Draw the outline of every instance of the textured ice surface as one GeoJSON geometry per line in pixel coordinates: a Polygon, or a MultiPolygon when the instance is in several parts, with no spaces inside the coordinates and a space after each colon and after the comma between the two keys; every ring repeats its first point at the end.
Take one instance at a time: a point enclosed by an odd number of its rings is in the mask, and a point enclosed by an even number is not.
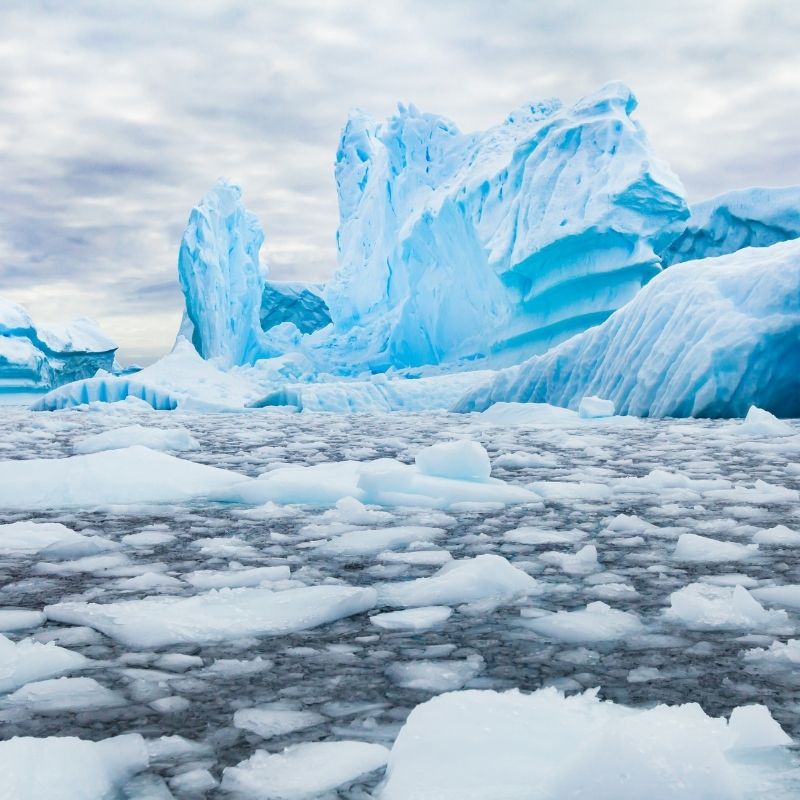
{"type": "Polygon", "coordinates": [[[777,188],[756,187],[729,192],[698,203],[690,207],[691,214],[684,232],[659,254],[665,265],[691,260],[728,254],[746,247],[762,247],[800,237],[800,186],[789,186],[777,188]]]}
{"type": "Polygon", "coordinates": [[[531,800],[550,798],[603,798],[607,800],[683,800],[688,797],[721,800],[769,795],[775,784],[764,765],[736,759],[742,747],[775,748],[791,742],[762,705],[735,709],[730,720],[708,717],[698,705],[664,706],[641,711],[599,700],[593,690],[567,698],[550,688],[528,695],[517,692],[468,691],[441,695],[413,710],[390,752],[386,784],[378,795],[383,800],[531,800]]]}
{"type": "Polygon", "coordinates": [[[679,181],[654,155],[641,126],[631,116],[637,103],[627,86],[614,82],[567,108],[555,99],[517,109],[500,125],[478,134],[462,134],[450,120],[406,106],[383,124],[355,111],[344,128],[337,155],[336,172],[340,208],[339,269],[325,291],[337,334],[319,343],[340,371],[357,364],[377,370],[392,366],[431,364],[480,357],[512,363],[603,320],[609,313],[627,301],[660,269],[655,251],[680,233],[688,213],[679,181]]]}
{"type": "MultiPolygon", "coordinates": [[[[787,733],[800,740],[796,705],[798,649],[797,545],[790,534],[800,532],[800,429],[796,420],[784,420],[793,433],[777,436],[748,431],[741,421],[690,420],[586,419],[566,410],[530,406],[527,417],[433,413],[335,415],[311,412],[161,413],[123,403],[44,414],[6,407],[0,449],[5,459],[66,459],[78,440],[119,427],[183,428],[202,445],[181,460],[254,478],[277,468],[334,465],[387,459],[411,468],[424,446],[465,440],[479,442],[487,451],[493,478],[512,489],[548,495],[533,503],[454,503],[443,509],[421,507],[415,497],[383,507],[349,497],[321,505],[229,505],[196,497],[156,505],[78,506],[48,510],[0,506],[0,532],[0,609],[25,609],[37,615],[46,607],[66,602],[110,613],[127,601],[144,601],[145,623],[160,626],[175,597],[204,606],[211,584],[268,580],[263,585],[216,592],[220,595],[270,597],[303,588],[406,591],[422,607],[381,605],[310,628],[264,636],[236,630],[216,641],[199,641],[193,626],[174,644],[136,646],[89,627],[51,620],[36,628],[7,633],[9,640],[48,643],[88,659],[72,671],[22,677],[25,684],[59,677],[88,678],[125,699],[124,705],[56,712],[10,704],[0,712],[0,739],[73,735],[96,741],[137,730],[146,738],[151,766],[117,794],[158,798],[191,796],[190,786],[208,786],[207,798],[230,798],[217,784],[226,769],[247,761],[261,748],[274,753],[304,743],[355,741],[391,747],[412,708],[437,694],[433,688],[404,688],[397,664],[428,686],[472,665],[464,688],[533,691],[555,685],[570,694],[601,686],[600,696],[636,710],[698,702],[709,717],[726,718],[738,707],[764,703],[787,733]],[[699,626],[666,616],[672,594],[696,582],[721,589],[722,606],[732,606],[732,586],[743,586],[767,615],[741,626],[699,626]],[[541,635],[529,626],[558,612],[581,612],[597,601],[639,619],[639,631],[605,641],[577,642],[541,635]],[[360,554],[324,555],[319,546],[346,534],[390,531],[397,528],[440,529],[443,535],[360,554]],[[752,556],[741,562],[684,562],[673,555],[681,535],[689,533],[734,545],[760,544],[752,556]],[[262,738],[253,729],[235,727],[234,716],[248,709],[312,713],[319,724],[262,738]],[[423,629],[380,628],[373,619],[396,610],[413,613],[439,603],[452,610],[447,620],[423,629]],[[441,563],[471,564],[480,555],[506,560],[497,582],[483,568],[463,578],[464,594],[438,581],[441,563]],[[571,575],[547,553],[573,556],[587,545],[595,546],[598,570],[571,575]],[[505,594],[511,574],[525,591],[505,594]],[[425,592],[453,591],[447,600],[422,596],[425,592]]],[[[763,749],[735,758],[767,772],[774,782],[767,787],[737,784],[747,800],[798,797],[797,756],[763,749]]],[[[349,800],[379,794],[380,767],[335,790],[349,800]]],[[[267,610],[261,600],[251,616],[225,611],[226,627],[250,623],[267,610]]],[[[759,731],[763,720],[743,720],[740,729],[759,731]]],[[[637,730],[634,741],[651,741],[650,733],[637,730]]],[[[206,609],[199,616],[203,626],[215,619],[206,609]]],[[[0,691],[0,702],[22,686],[0,691]]],[[[539,751],[527,746],[526,761],[539,751]]]]}
{"type": "Polygon", "coordinates": [[[36,325],[24,307],[0,297],[0,392],[48,389],[70,381],[92,376],[100,369],[109,371],[113,368],[116,345],[101,332],[96,322],[85,317],[65,324],[36,325]]]}
{"type": "Polygon", "coordinates": [[[133,425],[115,429],[88,437],[77,442],[74,449],[77,454],[86,454],[125,448],[138,445],[154,450],[178,452],[198,449],[201,445],[183,428],[156,428],[139,425],[133,425]]]}
{"type": "Polygon", "coordinates": [[[28,682],[60,675],[86,666],[87,659],[82,655],[51,643],[43,644],[27,638],[15,643],[0,633],[0,693],[8,692],[23,686],[28,682]]]}
{"type": "Polygon", "coordinates": [[[754,405],[783,417],[800,416],[800,242],[786,242],[767,248],[750,248],[719,258],[676,265],[656,277],[629,304],[610,317],[606,322],[519,366],[499,372],[491,382],[468,393],[455,407],[461,411],[483,410],[497,402],[546,402],[575,409],[586,395],[597,395],[613,402],[619,413],[643,416],[685,416],[741,417],[754,405]]]}

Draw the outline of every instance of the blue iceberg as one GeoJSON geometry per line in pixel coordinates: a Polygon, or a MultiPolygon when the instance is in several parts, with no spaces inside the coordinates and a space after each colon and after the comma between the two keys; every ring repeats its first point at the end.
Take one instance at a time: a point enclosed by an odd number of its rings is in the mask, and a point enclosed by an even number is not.
{"type": "Polygon", "coordinates": [[[330,371],[345,373],[348,368],[382,370],[433,364],[467,365],[476,360],[497,365],[516,363],[600,322],[631,299],[661,268],[657,253],[682,232],[688,212],[680,182],[654,153],[640,124],[631,116],[637,102],[628,87],[615,82],[568,108],[556,100],[526,106],[513,112],[501,125],[480,133],[464,134],[448,119],[407,106],[382,125],[359,111],[349,116],[337,152],[336,179],[339,194],[338,271],[325,290],[335,332],[313,347],[326,350],[330,371]]]}
{"type": "Polygon", "coordinates": [[[776,188],[756,187],[729,192],[691,206],[691,215],[684,232],[660,253],[664,266],[687,261],[728,254],[747,247],[763,247],[800,237],[800,185],[776,188]]]}
{"type": "Polygon", "coordinates": [[[260,323],[263,331],[267,332],[279,325],[290,322],[303,334],[311,333],[325,327],[331,323],[330,311],[323,297],[324,285],[311,283],[283,281],[265,281],[260,310],[260,323]]]}
{"type": "Polygon", "coordinates": [[[583,397],[593,395],[612,401],[620,414],[661,417],[743,417],[752,404],[782,417],[800,417],[800,239],[763,248],[747,248],[725,256],[688,262],[667,269],[648,284],[631,302],[600,325],[585,332],[545,354],[498,373],[488,383],[467,393],[456,405],[455,411],[482,411],[497,402],[544,402],[577,410],[583,397]]]}
{"type": "Polygon", "coordinates": [[[180,245],[178,264],[179,279],[185,300],[185,315],[180,332],[191,340],[199,354],[205,359],[214,359],[224,367],[251,364],[265,353],[267,348],[260,322],[260,310],[265,281],[259,262],[259,251],[265,237],[256,216],[243,207],[240,187],[221,179],[192,211],[180,245]]]}
{"type": "Polygon", "coordinates": [[[87,318],[81,318],[65,324],[36,325],[24,307],[0,297],[0,392],[11,392],[48,390],[69,382],[93,376],[99,370],[110,371],[115,368],[116,344],[103,334],[95,321],[87,318]]]}

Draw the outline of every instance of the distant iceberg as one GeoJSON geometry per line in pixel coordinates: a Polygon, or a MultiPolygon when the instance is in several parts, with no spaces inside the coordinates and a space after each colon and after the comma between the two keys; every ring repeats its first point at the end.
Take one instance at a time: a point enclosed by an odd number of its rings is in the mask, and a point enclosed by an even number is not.
{"type": "Polygon", "coordinates": [[[612,401],[620,414],[662,417],[744,417],[752,404],[782,417],[800,417],[800,239],[763,248],[748,248],[723,257],[694,261],[671,267],[647,285],[631,302],[600,325],[519,366],[498,372],[490,382],[467,393],[454,407],[459,411],[482,411],[497,402],[542,402],[577,409],[582,398],[592,394],[612,401]]]}
{"type": "Polygon", "coordinates": [[[800,185],[777,188],[756,187],[728,192],[691,206],[691,216],[682,234],[660,253],[665,266],[685,261],[725,255],[747,247],[763,247],[800,237],[800,185]]]}
{"type": "Polygon", "coordinates": [[[100,369],[112,371],[117,345],[103,334],[96,322],[87,318],[81,318],[65,324],[35,324],[27,311],[22,306],[0,297],[0,392],[47,390],[69,382],[92,376],[100,369]]]}

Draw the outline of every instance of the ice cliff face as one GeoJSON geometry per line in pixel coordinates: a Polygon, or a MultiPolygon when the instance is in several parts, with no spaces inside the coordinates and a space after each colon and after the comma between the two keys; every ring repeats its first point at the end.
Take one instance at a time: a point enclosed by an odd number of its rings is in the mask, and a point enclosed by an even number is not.
{"type": "Polygon", "coordinates": [[[66,324],[36,325],[26,310],[16,303],[0,298],[0,391],[17,391],[50,389],[68,382],[93,376],[99,369],[112,371],[116,344],[101,332],[96,322],[85,317],[66,324]]]}
{"type": "Polygon", "coordinates": [[[181,243],[178,262],[179,278],[185,299],[186,316],[180,332],[189,335],[197,351],[206,359],[215,359],[223,367],[252,363],[266,351],[259,316],[265,281],[259,263],[259,251],[265,237],[256,216],[243,207],[240,187],[221,179],[191,212],[181,243]]]}
{"type": "Polygon", "coordinates": [[[337,154],[336,173],[340,210],[338,238],[339,269],[325,293],[336,332],[327,344],[333,353],[343,353],[373,370],[485,358],[496,364],[513,363],[603,321],[660,271],[657,253],[682,231],[688,212],[680,183],[665,164],[655,157],[642,127],[631,116],[637,102],[628,88],[615,82],[566,109],[556,100],[517,109],[502,124],[483,133],[463,134],[448,119],[401,106],[397,115],[381,125],[360,112],[352,115],[345,126],[337,154]]]}
{"type": "Polygon", "coordinates": [[[751,188],[729,192],[691,206],[691,216],[684,232],[660,254],[665,266],[685,261],[728,254],[746,247],[762,247],[800,237],[800,185],[778,188],[751,188]]]}
{"type": "Polygon", "coordinates": [[[749,248],[721,257],[689,262],[669,268],[647,285],[631,302],[600,325],[515,368],[500,371],[491,382],[468,393],[455,407],[461,411],[482,410],[500,401],[545,402],[577,409],[582,396],[596,395],[613,401],[619,413],[643,416],[686,416],[727,417],[744,416],[752,404],[784,417],[800,417],[800,240],[761,248],[749,248]]]}

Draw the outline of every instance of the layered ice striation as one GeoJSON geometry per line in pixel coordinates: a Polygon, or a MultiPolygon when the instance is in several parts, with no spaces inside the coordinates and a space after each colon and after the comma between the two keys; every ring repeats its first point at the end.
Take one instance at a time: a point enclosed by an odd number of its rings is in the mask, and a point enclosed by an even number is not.
{"type": "Polygon", "coordinates": [[[36,325],[24,307],[0,297],[0,391],[22,391],[50,389],[75,380],[93,376],[100,369],[108,371],[113,369],[116,344],[104,335],[95,321],[87,318],[81,318],[65,324],[36,325]]]}
{"type": "Polygon", "coordinates": [[[336,174],[340,205],[339,270],[325,290],[336,334],[322,343],[341,372],[354,363],[375,370],[489,358],[496,364],[516,363],[604,320],[661,270],[657,253],[681,232],[688,214],[681,184],[665,164],[654,156],[642,126],[631,117],[637,100],[624,84],[612,83],[568,108],[553,100],[517,109],[500,125],[480,133],[464,134],[448,119],[404,106],[382,125],[361,112],[353,113],[345,126],[337,153],[336,174]]]}
{"type": "Polygon", "coordinates": [[[594,395],[613,401],[618,413],[645,416],[744,417],[752,404],[783,417],[800,417],[800,241],[790,241],[763,248],[748,248],[726,256],[695,261],[672,267],[653,280],[627,305],[602,324],[516,367],[498,372],[490,382],[464,395],[455,410],[480,411],[500,401],[541,402],[577,409],[583,396],[594,395]]]}
{"type": "Polygon", "coordinates": [[[266,282],[259,263],[259,251],[265,237],[256,216],[244,208],[239,187],[222,178],[191,212],[181,243],[178,262],[179,278],[185,299],[185,318],[180,331],[189,338],[203,358],[216,359],[221,366],[228,367],[252,363],[267,350],[260,321],[261,300],[266,282]]]}
{"type": "Polygon", "coordinates": [[[800,237],[800,185],[777,188],[756,187],[728,192],[691,206],[691,215],[684,232],[660,253],[665,266],[685,261],[728,254],[747,247],[763,247],[800,237]]]}

